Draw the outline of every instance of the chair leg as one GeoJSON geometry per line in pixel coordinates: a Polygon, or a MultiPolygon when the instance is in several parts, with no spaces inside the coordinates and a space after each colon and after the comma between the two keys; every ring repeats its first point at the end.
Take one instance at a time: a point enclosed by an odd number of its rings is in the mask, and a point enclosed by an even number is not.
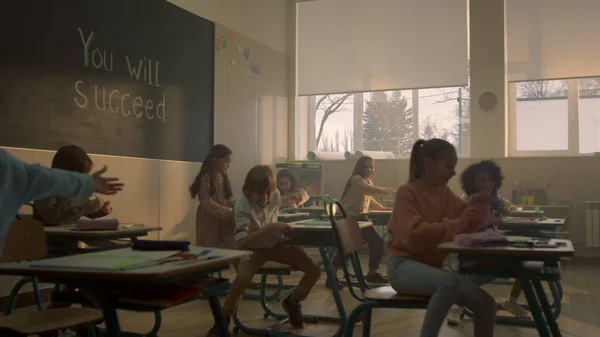
{"type": "Polygon", "coordinates": [[[28,283],[32,282],[32,280],[33,279],[24,277],[25,278],[20,279],[13,287],[10,293],[7,308],[5,314],[5,315],[9,315],[13,313],[14,307],[16,303],[16,299],[22,287],[28,283]]]}
{"type": "MultiPolygon", "coordinates": [[[[345,337],[352,337],[355,324],[356,320],[367,308],[370,312],[371,309],[366,307],[365,303],[361,303],[353,309],[349,316],[348,316],[346,320],[344,329],[343,329],[345,337]]],[[[363,320],[363,329],[366,325],[366,324],[363,320]]],[[[368,322],[370,326],[370,314],[368,314],[369,318],[369,322],[368,322]]],[[[363,336],[364,334],[364,329],[363,331],[363,336]]]]}
{"type": "Polygon", "coordinates": [[[370,337],[371,327],[372,308],[369,307],[364,310],[363,321],[362,319],[363,325],[362,336],[365,337],[370,337]]]}
{"type": "Polygon", "coordinates": [[[36,305],[39,311],[44,310],[41,299],[41,297],[39,289],[39,282],[37,277],[33,277],[35,278],[32,278],[33,289],[35,298],[36,305]]]}

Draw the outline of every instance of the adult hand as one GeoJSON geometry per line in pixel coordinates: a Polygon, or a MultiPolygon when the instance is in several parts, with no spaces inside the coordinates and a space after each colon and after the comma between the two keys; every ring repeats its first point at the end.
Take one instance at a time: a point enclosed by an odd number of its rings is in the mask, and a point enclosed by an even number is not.
{"type": "Polygon", "coordinates": [[[108,195],[113,195],[117,193],[122,190],[124,184],[119,181],[119,178],[113,177],[105,177],[101,176],[107,171],[107,166],[104,166],[101,170],[97,171],[91,175],[95,185],[95,192],[98,193],[108,195]]]}

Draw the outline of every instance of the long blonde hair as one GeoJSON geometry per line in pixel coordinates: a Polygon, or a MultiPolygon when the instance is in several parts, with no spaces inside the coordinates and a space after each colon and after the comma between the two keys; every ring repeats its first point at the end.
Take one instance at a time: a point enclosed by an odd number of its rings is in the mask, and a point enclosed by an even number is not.
{"type": "Polygon", "coordinates": [[[356,175],[359,175],[364,178],[365,170],[369,162],[374,163],[374,161],[371,157],[367,156],[362,156],[364,157],[359,158],[356,163],[354,168],[346,184],[342,194],[341,199],[344,199],[345,196],[348,192],[351,186],[351,182],[352,178],[356,175]]]}

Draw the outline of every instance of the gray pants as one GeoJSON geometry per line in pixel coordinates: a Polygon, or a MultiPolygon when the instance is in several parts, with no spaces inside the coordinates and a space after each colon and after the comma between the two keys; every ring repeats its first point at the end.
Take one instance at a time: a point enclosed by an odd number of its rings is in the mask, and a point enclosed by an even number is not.
{"type": "MultiPolygon", "coordinates": [[[[384,244],[383,240],[376,231],[374,227],[371,226],[361,229],[361,233],[363,240],[367,243],[369,250],[369,269],[378,269],[383,260],[384,250],[384,244]]],[[[337,249],[332,263],[334,267],[340,267],[342,263],[339,252],[338,253],[337,249]]]]}
{"type": "Polygon", "coordinates": [[[472,281],[483,284],[490,280],[486,277],[473,277],[471,281],[457,274],[410,259],[401,257],[392,257],[389,264],[388,275],[390,284],[395,291],[402,294],[422,296],[429,296],[430,299],[422,326],[420,337],[437,337],[444,321],[452,305],[456,303],[468,309],[475,315],[474,330],[474,337],[493,337],[496,314],[496,302],[491,296],[472,281]]]}

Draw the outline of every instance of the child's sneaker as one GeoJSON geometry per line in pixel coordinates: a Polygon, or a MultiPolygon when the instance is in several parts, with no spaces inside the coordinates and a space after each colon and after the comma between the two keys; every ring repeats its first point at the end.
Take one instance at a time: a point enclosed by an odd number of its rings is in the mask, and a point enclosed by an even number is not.
{"type": "Polygon", "coordinates": [[[511,312],[515,317],[520,318],[528,318],[529,316],[529,312],[522,307],[517,301],[517,300],[511,297],[511,298],[504,303],[503,302],[502,309],[511,312]]]}
{"type": "Polygon", "coordinates": [[[381,284],[385,284],[389,283],[389,280],[378,272],[372,272],[374,273],[369,273],[366,277],[366,281],[369,283],[381,284]]]}
{"type": "Polygon", "coordinates": [[[283,308],[289,317],[289,322],[293,329],[300,329],[304,328],[304,319],[301,307],[301,303],[293,293],[283,300],[282,305],[283,308]]]}
{"type": "Polygon", "coordinates": [[[447,323],[455,326],[459,324],[462,318],[463,312],[463,308],[456,305],[453,305],[449,312],[448,311],[447,319],[447,323]]]}
{"type": "MultiPolygon", "coordinates": [[[[217,337],[221,336],[219,332],[219,328],[218,328],[217,324],[214,324],[208,332],[207,331],[206,337],[217,337]]],[[[229,326],[231,322],[231,317],[227,317],[225,318],[227,325],[228,326],[229,326]]]]}

